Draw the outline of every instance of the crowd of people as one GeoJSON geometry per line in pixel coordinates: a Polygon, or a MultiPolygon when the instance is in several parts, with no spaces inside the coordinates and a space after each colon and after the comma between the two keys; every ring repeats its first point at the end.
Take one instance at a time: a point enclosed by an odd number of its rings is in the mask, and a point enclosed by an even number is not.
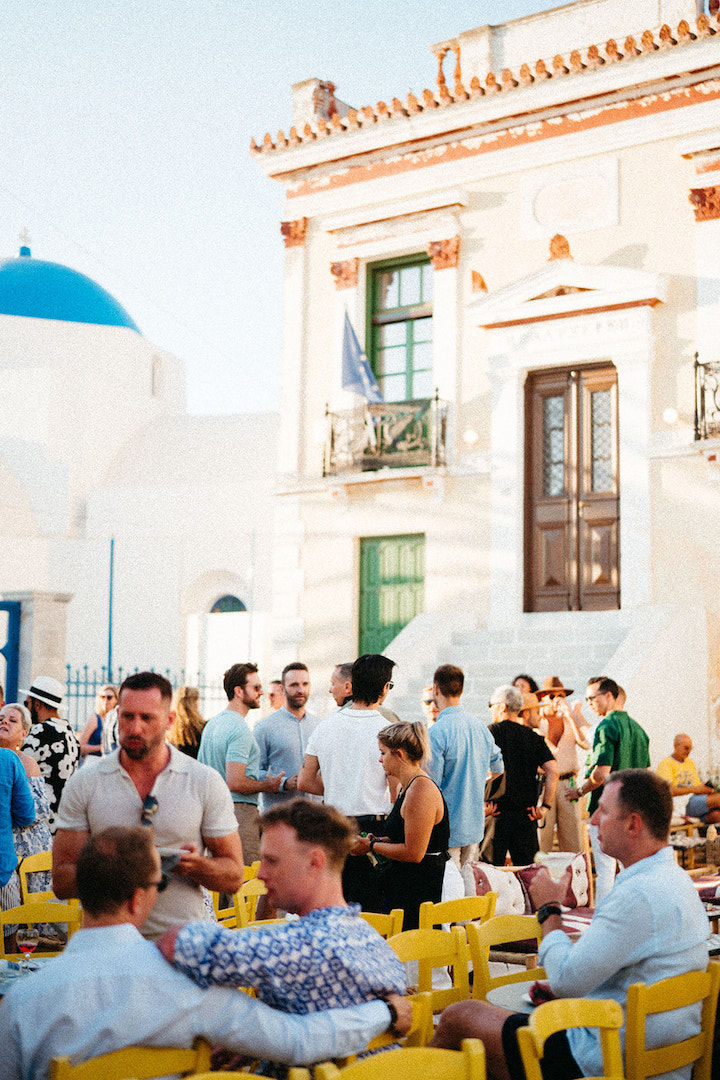
{"type": "MultiPolygon", "coordinates": [[[[706,966],[708,921],[687,875],[675,866],[668,836],[672,811],[720,821],[720,796],[698,779],[688,735],[677,735],[671,755],[651,774],[648,735],[625,711],[623,690],[610,677],[591,677],[585,696],[594,726],[556,675],[537,682],[524,674],[492,691],[487,719],[463,708],[463,670],[443,663],[421,693],[422,720],[403,721],[386,705],[395,664],[377,653],[334,667],[329,689],[338,709],[324,720],[307,710],[312,685],[306,664],[290,662],[274,685],[282,703],[251,727],[264,693],[256,664],[236,663],[223,676],[227,707],[205,723],[196,688],[182,688],[175,698],[169,680],[151,671],[131,675],[120,687],[104,686],[79,740],[61,715],[64,689],[56,680],[39,675],[19,702],[0,708],[0,767],[6,806],[0,805],[0,904],[5,910],[19,903],[18,861],[29,854],[53,848],[52,886],[58,899],[81,898],[84,924],[55,961],[12,989],[0,1006],[0,1080],[46,1077],[50,1057],[63,1053],[78,1061],[130,1043],[187,1045],[200,1033],[233,1052],[276,1063],[309,1062],[360,1050],[381,1029],[408,1030],[404,970],[385,941],[360,917],[360,911],[404,910],[404,931],[418,926],[420,904],[443,899],[466,861],[527,864],[542,850],[582,851],[581,800],[589,794],[590,833],[597,878],[597,913],[578,945],[562,933],[562,888],[540,873],[534,886],[544,936],[540,956],[555,994],[623,998],[629,982],[706,966]],[[231,894],[241,886],[245,865],[257,860],[265,888],[257,918],[289,913],[300,918],[247,935],[217,925],[209,893],[231,894]],[[87,996],[106,1003],[100,1016],[78,1006],[87,996]],[[260,1001],[228,993],[235,986],[253,987],[260,1001]]],[[[484,1003],[468,1001],[445,1011],[435,1037],[436,1045],[457,1047],[464,1036],[480,1036],[486,1043],[490,1076],[521,1078],[514,1033],[520,1021],[484,1003]]],[[[553,1059],[556,1080],[599,1073],[596,1044],[569,1035],[553,1059]]],[[[699,1019],[686,1010],[679,1027],[689,1032],[699,1019]]],[[[37,874],[36,890],[50,885],[37,874]]]]}

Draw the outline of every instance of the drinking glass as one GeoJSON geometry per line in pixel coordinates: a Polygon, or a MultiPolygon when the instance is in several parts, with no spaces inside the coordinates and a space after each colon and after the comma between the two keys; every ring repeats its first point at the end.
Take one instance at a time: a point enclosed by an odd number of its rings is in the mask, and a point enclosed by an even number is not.
{"type": "Polygon", "coordinates": [[[39,942],[39,932],[34,926],[26,927],[20,926],[17,931],[16,936],[16,940],[18,948],[25,958],[21,963],[21,968],[23,972],[27,972],[31,970],[27,959],[35,950],[39,942]]]}

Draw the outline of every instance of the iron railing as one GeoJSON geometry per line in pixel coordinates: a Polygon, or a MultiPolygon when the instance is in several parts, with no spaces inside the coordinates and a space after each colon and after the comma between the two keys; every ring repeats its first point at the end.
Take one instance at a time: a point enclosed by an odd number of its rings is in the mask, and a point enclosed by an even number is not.
{"type": "MultiPolygon", "coordinates": [[[[113,667],[112,678],[108,678],[107,667],[92,670],[87,666],[74,670],[67,664],[65,708],[67,718],[74,731],[81,731],[95,707],[95,699],[101,688],[107,684],[119,686],[125,677],[138,671],[140,669],[126,670],[113,667]]],[[[185,685],[197,686],[200,691],[200,712],[208,719],[227,706],[227,697],[223,690],[221,679],[206,682],[202,676],[192,675],[182,670],[175,672],[165,670],[160,673],[170,681],[174,690],[185,685]]]]}
{"type": "Polygon", "coordinates": [[[434,398],[395,403],[371,404],[350,411],[335,413],[326,410],[329,428],[324,460],[324,475],[334,475],[345,472],[371,471],[386,467],[415,467],[444,465],[446,461],[448,403],[440,400],[437,393],[434,398]]]}
{"type": "Polygon", "coordinates": [[[700,363],[696,352],[694,365],[695,375],[695,414],[694,418],[695,440],[720,437],[720,362],[716,361],[700,363]]]}

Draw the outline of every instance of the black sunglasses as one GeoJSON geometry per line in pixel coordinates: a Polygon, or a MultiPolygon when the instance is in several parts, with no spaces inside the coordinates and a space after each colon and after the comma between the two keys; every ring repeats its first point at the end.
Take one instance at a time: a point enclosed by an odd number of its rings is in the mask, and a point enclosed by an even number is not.
{"type": "Polygon", "coordinates": [[[144,799],[141,817],[141,824],[148,827],[153,827],[153,818],[159,807],[158,799],[153,794],[148,794],[144,799]]]}
{"type": "Polygon", "coordinates": [[[169,883],[169,876],[162,871],[160,881],[152,881],[141,887],[146,889],[156,887],[158,892],[161,893],[165,891],[169,883]]]}

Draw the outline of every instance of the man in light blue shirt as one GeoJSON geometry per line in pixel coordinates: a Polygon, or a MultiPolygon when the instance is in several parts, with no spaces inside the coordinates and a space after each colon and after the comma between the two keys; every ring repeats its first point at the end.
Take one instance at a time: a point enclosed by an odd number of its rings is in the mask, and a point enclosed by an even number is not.
{"type": "Polygon", "coordinates": [[[433,697],[440,711],[435,723],[429,730],[432,755],[429,771],[441,790],[449,809],[450,825],[450,854],[459,869],[467,859],[477,859],[479,847],[484,831],[484,792],[487,779],[501,775],[505,768],[501,752],[492,738],[487,724],[464,711],[459,704],[464,686],[464,674],[459,667],[447,664],[439,667],[433,676],[433,697]]]}
{"type": "Polygon", "coordinates": [[[320,722],[320,718],[306,710],[306,706],[311,690],[308,668],[303,662],[290,662],[282,671],[281,682],[285,704],[256,724],[252,731],[259,750],[259,774],[261,779],[272,773],[285,773],[277,792],[261,792],[260,797],[260,809],[263,813],[272,806],[303,794],[297,790],[298,773],[302,765],[308,738],[320,722]]]}
{"type": "MultiPolygon", "coordinates": [[[[562,929],[562,905],[570,879],[570,869],[557,885],[545,871],[537,874],[530,888],[543,935],[538,957],[555,996],[614,1000],[625,1008],[628,987],[635,982],[654,983],[667,977],[706,969],[708,961],[709,922],[690,877],[676,864],[668,838],[673,806],[669,784],[646,769],[629,769],[609,774],[592,820],[605,853],[619,860],[624,867],[612,889],[600,903],[588,929],[575,944],[562,929]]],[[[461,1038],[482,1038],[487,1049],[490,1077],[525,1080],[517,1046],[516,1029],[529,1021],[526,1014],[512,1013],[485,1002],[467,1002],[444,1011],[433,1045],[459,1049],[461,1038]],[[493,1070],[491,1062],[503,1063],[493,1070]]],[[[572,1029],[550,1037],[545,1046],[544,1070],[556,1080],[603,1074],[599,1029],[572,1029]]],[[[646,1044],[651,1049],[693,1037],[700,1032],[701,1008],[698,1004],[647,1017],[646,1044]]],[[[690,1080],[691,1065],[662,1074],[663,1080],[690,1080]]]]}
{"type": "Polygon", "coordinates": [[[213,987],[205,991],[168,965],[157,948],[141,937],[137,928],[145,922],[165,881],[151,830],[140,826],[133,828],[115,827],[90,837],[77,862],[77,881],[84,912],[83,928],[74,935],[63,954],[37,972],[14,983],[0,1006],[0,1080],[47,1080],[51,1058],[67,1054],[73,1065],[129,1045],[190,1047],[198,1035],[236,1052],[296,1064],[309,1064],[330,1057],[347,1055],[364,1049],[368,1041],[389,1027],[402,1033],[408,1029],[410,1004],[393,993],[388,996],[400,1019],[396,1028],[387,1005],[382,1000],[298,1017],[282,1013],[231,988],[213,987]]]}
{"type": "Polygon", "coordinates": [[[252,731],[245,719],[250,711],[259,708],[262,695],[262,686],[255,663],[234,664],[224,673],[223,684],[228,700],[227,708],[209,720],[203,729],[198,757],[198,761],[215,769],[225,780],[230,790],[243,849],[244,862],[247,866],[260,858],[258,797],[260,792],[275,792],[279,790],[284,774],[260,776],[259,764],[260,753],[252,731]]]}

